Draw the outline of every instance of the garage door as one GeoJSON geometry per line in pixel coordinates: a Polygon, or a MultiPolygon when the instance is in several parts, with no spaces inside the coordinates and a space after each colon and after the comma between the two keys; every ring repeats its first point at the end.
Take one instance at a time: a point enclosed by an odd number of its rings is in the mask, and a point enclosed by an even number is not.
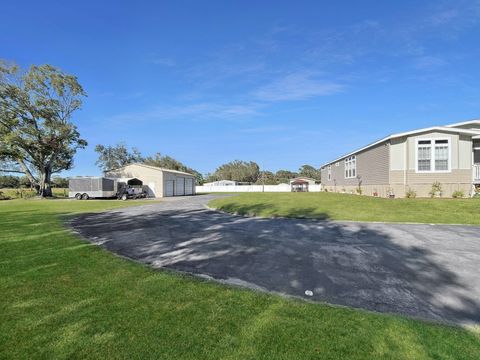
{"type": "Polygon", "coordinates": [[[175,196],[178,196],[185,195],[185,178],[181,177],[177,177],[176,180],[176,187],[175,196]]]}
{"type": "Polygon", "coordinates": [[[193,193],[193,179],[189,178],[186,178],[185,181],[185,195],[192,195],[193,193]]]}
{"type": "Polygon", "coordinates": [[[169,197],[170,196],[174,196],[174,181],[172,180],[167,180],[165,183],[165,196],[169,197]]]}

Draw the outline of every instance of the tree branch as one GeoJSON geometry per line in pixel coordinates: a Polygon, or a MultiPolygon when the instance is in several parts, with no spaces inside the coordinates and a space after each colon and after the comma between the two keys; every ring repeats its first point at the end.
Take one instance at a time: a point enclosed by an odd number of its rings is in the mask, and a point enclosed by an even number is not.
{"type": "Polygon", "coordinates": [[[24,162],[23,159],[18,159],[17,161],[21,167],[24,172],[24,173],[29,179],[32,184],[38,184],[38,181],[33,175],[24,162]]]}
{"type": "Polygon", "coordinates": [[[18,173],[25,174],[25,172],[24,171],[14,170],[0,169],[0,172],[13,173],[18,173]]]}

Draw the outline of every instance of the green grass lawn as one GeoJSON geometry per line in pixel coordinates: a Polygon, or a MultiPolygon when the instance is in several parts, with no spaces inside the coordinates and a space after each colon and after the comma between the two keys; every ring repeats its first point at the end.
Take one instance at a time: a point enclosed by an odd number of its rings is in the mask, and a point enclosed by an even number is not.
{"type": "MultiPolygon", "coordinates": [[[[12,199],[23,198],[32,198],[37,196],[36,191],[28,188],[17,188],[19,189],[11,188],[0,188],[0,195],[2,195],[12,199]]],[[[53,196],[58,197],[68,197],[68,188],[52,188],[52,192],[53,196]]]]}
{"type": "Polygon", "coordinates": [[[480,359],[480,333],[472,331],[394,316],[375,314],[357,310],[309,303],[222,285],[162,271],[155,271],[137,263],[120,258],[79,239],[63,226],[62,218],[75,213],[97,211],[135,204],[136,202],[47,200],[0,201],[0,359],[64,358],[78,359],[313,359],[480,359]]]}
{"type": "Polygon", "coordinates": [[[255,215],[265,217],[277,216],[290,217],[301,217],[338,220],[367,221],[394,222],[432,223],[443,224],[463,224],[480,225],[480,199],[390,199],[353,195],[320,192],[322,193],[245,193],[226,198],[216,199],[208,203],[211,207],[228,212],[244,215],[255,215]]]}

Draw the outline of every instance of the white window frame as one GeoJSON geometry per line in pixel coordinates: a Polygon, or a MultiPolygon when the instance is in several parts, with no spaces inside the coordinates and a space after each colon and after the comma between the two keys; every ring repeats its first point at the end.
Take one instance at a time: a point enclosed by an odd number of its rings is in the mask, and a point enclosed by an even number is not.
{"type": "Polygon", "coordinates": [[[331,181],[332,173],[331,169],[331,165],[329,165],[327,169],[327,175],[328,181],[331,181]]]}
{"type": "Polygon", "coordinates": [[[451,138],[447,137],[448,138],[417,138],[415,142],[415,169],[416,173],[450,173],[451,171],[452,149],[452,145],[451,138]],[[435,145],[436,147],[435,141],[440,141],[447,141],[448,149],[448,170],[435,170],[435,145]],[[430,155],[431,166],[430,170],[418,170],[418,149],[420,141],[430,141],[430,151],[431,151],[430,155]]]}
{"type": "Polygon", "coordinates": [[[357,159],[355,154],[344,159],[344,178],[347,179],[352,179],[357,177],[357,159]],[[353,171],[349,171],[351,172],[350,176],[347,175],[347,163],[349,164],[353,163],[351,162],[354,162],[355,166],[350,168],[349,170],[354,170],[355,175],[351,175],[353,174],[353,171]]]}

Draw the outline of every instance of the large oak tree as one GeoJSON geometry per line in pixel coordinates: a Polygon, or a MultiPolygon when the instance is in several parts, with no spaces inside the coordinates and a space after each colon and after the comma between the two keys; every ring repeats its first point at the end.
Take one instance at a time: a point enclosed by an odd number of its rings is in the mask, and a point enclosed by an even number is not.
{"type": "Polygon", "coordinates": [[[227,180],[231,180],[239,182],[243,182],[254,183],[259,179],[260,173],[260,169],[258,164],[252,161],[248,162],[239,160],[234,160],[234,161],[224,164],[218,167],[213,174],[212,173],[207,181],[227,180]]]}
{"type": "Polygon", "coordinates": [[[125,143],[119,143],[116,145],[102,145],[100,144],[96,145],[95,150],[98,154],[98,158],[95,164],[100,167],[104,171],[115,169],[119,168],[132,163],[139,162],[143,162],[144,158],[138,149],[134,148],[130,151],[125,143]]]}
{"type": "Polygon", "coordinates": [[[75,76],[69,75],[56,68],[49,65],[32,66],[25,72],[15,65],[0,61],[0,160],[3,164],[3,171],[24,173],[36,188],[42,197],[51,196],[51,175],[73,167],[73,157],[77,150],[86,146],[87,142],[81,138],[76,126],[71,121],[72,114],[81,107],[83,98],[86,94],[75,76]]]}

